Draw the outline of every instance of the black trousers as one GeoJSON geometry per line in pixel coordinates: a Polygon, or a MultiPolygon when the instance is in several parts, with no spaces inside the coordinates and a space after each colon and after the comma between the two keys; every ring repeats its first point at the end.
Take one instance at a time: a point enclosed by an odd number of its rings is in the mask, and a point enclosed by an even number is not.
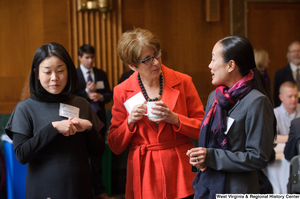
{"type": "Polygon", "coordinates": [[[194,199],[194,195],[191,195],[185,198],[182,199],[194,199]]]}
{"type": "Polygon", "coordinates": [[[94,195],[98,195],[103,193],[105,192],[105,188],[102,183],[102,157],[99,158],[92,156],[91,155],[90,160],[91,175],[92,183],[92,187],[94,191],[94,195]]]}
{"type": "MultiPolygon", "coordinates": [[[[94,191],[94,194],[95,196],[100,194],[105,193],[105,188],[102,183],[102,156],[99,158],[92,156],[90,156],[90,163],[91,173],[92,187],[94,191]]],[[[100,132],[103,137],[105,138],[106,128],[106,124],[101,130],[100,132]]],[[[99,113],[99,111],[97,114],[101,121],[101,119],[99,113]]],[[[104,122],[107,120],[103,119],[102,117],[102,121],[104,120],[104,122]]]]}

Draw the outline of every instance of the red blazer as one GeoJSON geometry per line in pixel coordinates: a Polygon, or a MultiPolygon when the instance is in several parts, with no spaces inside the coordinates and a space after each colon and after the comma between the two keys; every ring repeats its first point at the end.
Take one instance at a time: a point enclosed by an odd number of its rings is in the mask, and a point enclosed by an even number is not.
{"type": "Polygon", "coordinates": [[[203,104],[200,99],[190,76],[177,72],[162,65],[162,69],[165,82],[163,92],[162,101],[166,103],[173,112],[177,113],[180,121],[180,127],[164,122],[160,122],[157,129],[157,124],[149,120],[146,115],[137,123],[132,131],[129,130],[127,120],[129,115],[123,103],[139,92],[142,92],[138,82],[137,71],[133,74],[125,81],[114,88],[114,104],[112,108],[112,118],[108,136],[108,142],[111,149],[115,154],[119,154],[129,146],[129,152],[127,166],[126,198],[141,198],[145,199],[162,198],[183,198],[193,194],[192,183],[195,174],[191,172],[191,167],[186,151],[194,147],[190,138],[198,139],[201,122],[204,116],[203,104]]]}

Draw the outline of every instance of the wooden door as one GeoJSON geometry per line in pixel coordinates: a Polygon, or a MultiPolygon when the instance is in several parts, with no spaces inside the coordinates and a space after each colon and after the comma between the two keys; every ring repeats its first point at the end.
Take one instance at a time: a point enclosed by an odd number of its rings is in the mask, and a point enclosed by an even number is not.
{"type": "Polygon", "coordinates": [[[250,0],[247,5],[247,32],[248,38],[251,42],[254,48],[262,48],[268,51],[271,61],[267,70],[269,75],[271,79],[271,89],[273,89],[273,81],[275,72],[279,69],[287,65],[287,60],[286,56],[288,47],[290,43],[296,40],[300,41],[300,21],[299,17],[300,9],[300,1],[292,1],[295,3],[286,3],[289,1],[285,1],[274,3],[271,2],[267,3],[250,2],[250,0]]]}

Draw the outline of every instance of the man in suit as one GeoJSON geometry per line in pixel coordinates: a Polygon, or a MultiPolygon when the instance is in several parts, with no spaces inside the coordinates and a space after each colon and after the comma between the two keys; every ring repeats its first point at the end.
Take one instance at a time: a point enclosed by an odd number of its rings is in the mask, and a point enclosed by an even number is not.
{"type": "MultiPolygon", "coordinates": [[[[112,92],[105,72],[104,71],[93,66],[94,64],[94,56],[95,52],[94,48],[90,45],[84,44],[79,48],[78,53],[78,58],[80,62],[80,66],[77,68],[77,72],[79,81],[78,89],[77,89],[75,94],[83,97],[90,102],[92,107],[101,121],[106,125],[106,117],[105,104],[112,100],[112,92]]],[[[94,189],[95,198],[100,199],[106,199],[110,198],[105,192],[105,188],[102,184],[102,158],[96,158],[91,156],[90,161],[92,180],[93,189],[94,189]]],[[[105,137],[107,127],[106,126],[101,129],[101,134],[105,137]]]]}
{"type": "MultiPolygon", "coordinates": [[[[287,57],[289,64],[285,67],[280,69],[275,72],[274,83],[274,90],[273,95],[274,93],[274,99],[275,107],[279,106],[281,103],[279,97],[279,91],[280,85],[284,82],[288,81],[295,82],[298,87],[299,92],[300,90],[300,70],[299,72],[300,66],[300,43],[299,41],[295,41],[290,44],[288,48],[287,57]],[[299,76],[299,80],[297,83],[297,76],[299,76]]],[[[299,103],[300,101],[300,96],[298,92],[299,103]]]]}
{"type": "Polygon", "coordinates": [[[291,124],[290,129],[288,140],[285,147],[284,152],[285,158],[290,161],[294,156],[298,155],[300,140],[300,118],[295,118],[297,119],[292,120],[291,124]]]}

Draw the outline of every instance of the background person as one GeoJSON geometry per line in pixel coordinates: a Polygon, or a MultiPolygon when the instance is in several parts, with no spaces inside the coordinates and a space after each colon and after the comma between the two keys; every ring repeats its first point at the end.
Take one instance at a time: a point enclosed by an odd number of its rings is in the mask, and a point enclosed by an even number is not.
{"type": "Polygon", "coordinates": [[[122,83],[124,81],[132,75],[135,71],[131,70],[129,71],[127,71],[122,74],[120,80],[119,78],[118,84],[122,83]]]}
{"type": "MultiPolygon", "coordinates": [[[[274,97],[274,101],[275,107],[279,106],[281,103],[279,97],[279,89],[281,84],[287,81],[295,82],[297,85],[299,91],[300,89],[300,43],[299,41],[295,41],[290,44],[288,48],[287,57],[289,64],[285,67],[280,69],[275,72],[274,81],[274,92],[273,90],[274,97]],[[299,81],[296,80],[299,79],[299,81]]],[[[298,94],[298,99],[300,96],[298,92],[298,94]]],[[[300,98],[299,101],[300,103],[300,98]]]]}
{"type": "Polygon", "coordinates": [[[294,156],[299,155],[300,134],[300,118],[297,118],[291,121],[290,131],[288,136],[288,140],[286,143],[284,150],[285,159],[289,160],[290,161],[294,156]]]}
{"type": "Polygon", "coordinates": [[[281,84],[279,92],[279,98],[282,104],[278,107],[274,108],[274,112],[277,122],[276,130],[277,132],[277,143],[286,143],[288,139],[288,137],[290,130],[290,125],[292,120],[296,118],[300,117],[300,105],[298,102],[298,90],[297,85],[293,82],[287,81],[282,84],[281,84]]]}
{"type": "Polygon", "coordinates": [[[240,193],[260,193],[260,186],[257,171],[267,166],[272,151],[275,132],[274,125],[274,117],[270,94],[260,72],[256,69],[254,58],[253,49],[250,43],[246,38],[237,36],[228,36],[218,41],[215,45],[212,52],[212,60],[209,65],[212,75],[212,84],[218,87],[209,96],[204,119],[202,123],[199,138],[199,147],[188,150],[187,154],[190,158],[190,164],[198,169],[197,175],[193,182],[194,193],[196,199],[214,198],[216,194],[231,193],[235,194],[240,193]]]}
{"type": "Polygon", "coordinates": [[[22,164],[27,164],[26,191],[26,198],[72,198],[93,199],[90,174],[89,163],[89,153],[99,157],[104,152],[104,139],[99,132],[104,125],[99,119],[85,99],[69,94],[74,91],[78,83],[75,66],[71,58],[63,46],[56,43],[49,43],[38,48],[34,56],[31,69],[30,82],[30,87],[31,97],[19,102],[15,108],[6,126],[5,130],[8,135],[13,141],[14,150],[18,161],[22,164]]]}
{"type": "Polygon", "coordinates": [[[270,61],[269,57],[269,53],[266,50],[258,48],[254,49],[254,54],[256,66],[259,71],[260,71],[263,76],[267,86],[270,91],[270,80],[269,76],[267,72],[267,67],[268,69],[270,61]]]}
{"type": "MultiPolygon", "coordinates": [[[[111,101],[112,97],[112,93],[110,87],[106,74],[103,70],[94,67],[94,58],[95,52],[94,47],[90,45],[84,44],[78,50],[78,58],[80,62],[80,65],[77,69],[77,73],[79,81],[79,85],[75,93],[77,95],[82,97],[86,99],[90,102],[93,109],[96,113],[100,120],[104,122],[105,126],[101,131],[101,135],[105,138],[106,132],[106,115],[105,104],[111,101]]],[[[92,180],[92,184],[95,196],[95,198],[100,199],[105,199],[114,198],[108,196],[102,183],[102,157],[97,157],[91,156],[90,161],[92,180]]]]}
{"type": "Polygon", "coordinates": [[[119,154],[129,146],[129,151],[127,167],[127,178],[125,198],[141,198],[145,199],[162,198],[193,198],[192,181],[195,174],[191,172],[191,168],[188,162],[188,158],[184,153],[190,148],[194,146],[190,138],[198,139],[198,135],[202,119],[204,115],[203,106],[192,80],[188,75],[180,73],[166,67],[162,63],[160,44],[156,36],[144,29],[138,28],[124,33],[119,40],[117,48],[118,54],[122,61],[133,70],[136,72],[123,82],[114,88],[114,104],[112,108],[112,118],[108,136],[108,142],[111,149],[114,153],[119,154]],[[154,113],[163,117],[150,121],[145,114],[146,108],[145,101],[155,101],[154,113]],[[126,109],[125,105],[129,105],[133,109],[126,109]]]}

